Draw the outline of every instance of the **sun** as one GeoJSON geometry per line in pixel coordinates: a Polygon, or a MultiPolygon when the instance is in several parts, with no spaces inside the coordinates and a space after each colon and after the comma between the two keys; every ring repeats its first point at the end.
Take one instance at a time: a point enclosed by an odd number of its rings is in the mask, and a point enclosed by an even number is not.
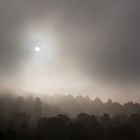
{"type": "Polygon", "coordinates": [[[40,47],[38,46],[35,47],[35,52],[40,52],[40,47]]]}

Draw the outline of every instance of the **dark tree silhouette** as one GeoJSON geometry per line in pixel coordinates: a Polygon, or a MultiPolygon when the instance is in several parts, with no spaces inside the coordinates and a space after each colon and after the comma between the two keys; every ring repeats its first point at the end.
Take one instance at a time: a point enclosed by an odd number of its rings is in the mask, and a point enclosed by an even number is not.
{"type": "Polygon", "coordinates": [[[41,98],[35,98],[31,97],[27,98],[23,97],[18,97],[10,95],[0,95],[0,140],[140,140],[140,114],[139,116],[140,109],[140,105],[132,102],[127,103],[123,105],[118,103],[114,103],[110,98],[105,104],[97,97],[94,101],[86,97],[79,96],[77,97],[57,95],[58,100],[52,99],[47,96],[46,102],[42,101],[41,98]],[[50,103],[53,102],[53,104],[50,103]]]}

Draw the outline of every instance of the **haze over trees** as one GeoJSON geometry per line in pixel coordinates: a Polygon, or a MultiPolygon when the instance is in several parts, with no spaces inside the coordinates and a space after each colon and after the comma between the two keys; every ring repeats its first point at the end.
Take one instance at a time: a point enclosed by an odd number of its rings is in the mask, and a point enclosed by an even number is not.
{"type": "Polygon", "coordinates": [[[140,104],[131,102],[126,103],[122,105],[116,102],[114,102],[110,99],[106,102],[102,102],[102,100],[98,97],[92,100],[87,96],[87,97],[80,96],[74,97],[70,95],[65,96],[63,95],[58,95],[50,96],[46,95],[42,98],[31,96],[27,97],[14,95],[9,93],[0,94],[0,140],[23,140],[27,139],[40,140],[98,140],[138,140],[140,137],[140,104]]]}
{"type": "Polygon", "coordinates": [[[15,96],[11,94],[1,94],[0,97],[0,140],[140,140],[140,104],[131,102],[122,105],[109,99],[106,103],[102,102],[99,98],[92,100],[88,97],[84,97],[80,96],[74,97],[70,95],[68,96],[59,95],[53,96],[46,96],[46,98],[25,97],[21,96],[15,96]]]}
{"type": "Polygon", "coordinates": [[[130,115],[135,113],[140,114],[140,104],[131,102],[126,103],[122,104],[115,102],[110,99],[109,98],[107,102],[104,102],[99,98],[98,97],[93,100],[91,100],[87,95],[86,97],[80,96],[74,97],[71,95],[52,95],[54,96],[44,95],[43,97],[27,96],[29,97],[14,95],[15,94],[6,93],[2,93],[4,94],[0,94],[0,116],[2,117],[9,118],[16,114],[17,113],[24,113],[28,114],[31,118],[37,119],[41,117],[53,117],[58,115],[59,114],[65,114],[69,116],[69,117],[73,117],[77,116],[81,112],[90,114],[94,114],[98,116],[102,115],[106,113],[110,114],[110,116],[121,114],[123,114],[130,115]]]}

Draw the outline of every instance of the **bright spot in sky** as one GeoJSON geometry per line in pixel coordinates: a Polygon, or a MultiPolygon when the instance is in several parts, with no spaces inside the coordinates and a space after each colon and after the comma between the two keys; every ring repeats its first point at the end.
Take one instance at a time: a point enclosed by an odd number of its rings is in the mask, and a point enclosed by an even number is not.
{"type": "Polygon", "coordinates": [[[39,52],[40,51],[40,47],[38,46],[35,47],[35,52],[39,52]]]}

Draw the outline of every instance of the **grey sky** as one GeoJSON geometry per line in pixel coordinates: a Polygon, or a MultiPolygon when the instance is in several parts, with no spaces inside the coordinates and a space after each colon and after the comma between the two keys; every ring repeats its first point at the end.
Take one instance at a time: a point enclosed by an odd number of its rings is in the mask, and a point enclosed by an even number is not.
{"type": "Polygon", "coordinates": [[[140,9],[139,11],[140,2],[136,0],[58,0],[0,0],[0,71],[1,79],[5,79],[11,81],[18,81],[23,80],[26,76],[26,81],[33,81],[40,76],[40,83],[43,85],[46,79],[51,79],[56,86],[62,85],[65,87],[69,87],[72,85],[85,86],[94,84],[95,87],[97,81],[101,81],[108,80],[112,82],[124,83],[126,85],[132,83],[139,83],[140,69],[140,43],[139,39],[140,35],[140,9]],[[39,43],[41,48],[40,54],[36,55],[33,50],[37,43],[39,43]]]}

